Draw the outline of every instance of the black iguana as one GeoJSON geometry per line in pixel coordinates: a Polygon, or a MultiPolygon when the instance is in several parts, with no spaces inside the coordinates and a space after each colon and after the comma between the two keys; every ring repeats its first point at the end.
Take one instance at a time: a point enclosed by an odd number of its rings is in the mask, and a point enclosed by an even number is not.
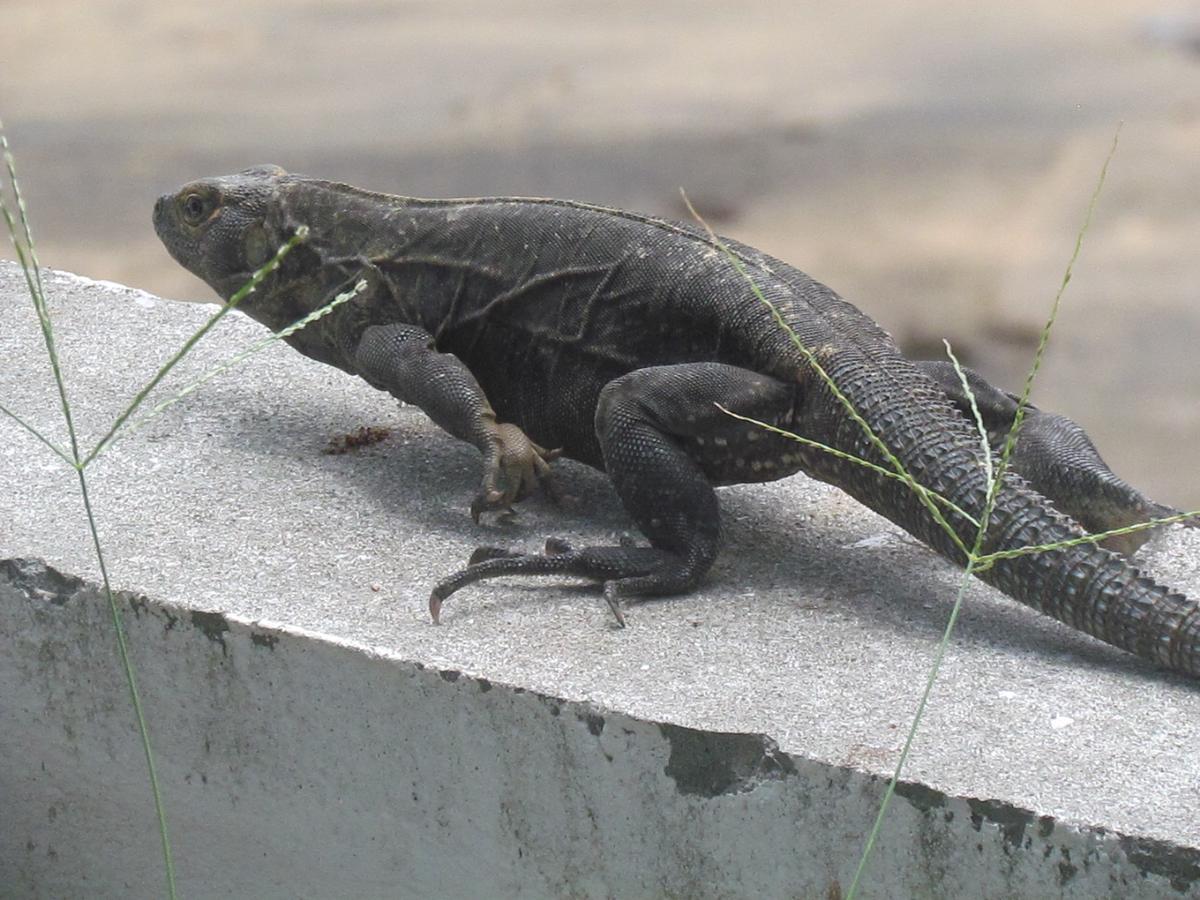
{"type": "MultiPolygon", "coordinates": [[[[576,202],[512,198],[430,200],[391,196],[258,166],[236,175],[195,181],[157,201],[154,227],[174,258],[228,299],[303,225],[310,234],[242,304],[242,310],[274,330],[290,325],[362,277],[367,290],[287,340],[303,354],[342,369],[424,410],[440,428],[480,448],[485,475],[471,514],[507,508],[548,480],[548,462],[559,453],[605,471],[650,545],[573,547],[551,539],[543,555],[484,548],[433,588],[429,606],[436,622],[445,597],[475,580],[511,574],[580,576],[600,581],[615,611],[620,598],[683,593],[694,587],[714,562],[722,531],[714,485],[775,480],[799,471],[836,485],[961,565],[966,557],[907,484],[865,467],[731,417],[716,404],[889,468],[889,463],[746,282],[750,277],[870,427],[918,482],[977,519],[988,491],[981,446],[959,378],[948,363],[909,361],[877,324],[833,291],[781,261],[734,241],[722,242],[746,270],[741,274],[714,238],[697,227],[576,202]]],[[[1092,543],[996,562],[979,576],[1015,599],[1091,635],[1180,672],[1200,676],[1200,605],[1143,576],[1123,555],[1092,543]]],[[[1013,463],[997,499],[983,551],[1052,543],[1174,511],[1150,501],[1109,471],[1080,427],[1062,417],[1030,408],[1013,463]]],[[[1014,398],[972,375],[973,389],[994,442],[1002,438],[1017,411],[1014,398]]],[[[946,517],[968,547],[976,530],[967,517],[947,509],[946,517]]],[[[1127,554],[1136,549],[1144,532],[1115,545],[1127,554]]]]}

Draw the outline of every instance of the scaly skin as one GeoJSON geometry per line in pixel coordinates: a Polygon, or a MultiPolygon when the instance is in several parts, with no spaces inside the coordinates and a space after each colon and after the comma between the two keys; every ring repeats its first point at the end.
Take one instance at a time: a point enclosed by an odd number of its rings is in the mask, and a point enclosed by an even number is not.
{"type": "MultiPolygon", "coordinates": [[[[907,486],[875,472],[733,419],[716,404],[889,467],[715,242],[695,227],[584,204],[501,197],[435,201],[375,194],[266,167],[192,183],[157,201],[154,225],[173,257],[227,298],[302,224],[311,235],[241,307],[276,330],[324,304],[339,290],[364,277],[367,291],[288,340],[303,354],[346,370],[426,411],[441,428],[481,449],[485,472],[471,514],[508,508],[548,478],[548,462],[559,452],[605,471],[651,546],[573,547],[552,539],[540,556],[484,547],[433,589],[429,607],[436,622],[445,598],[468,583],[500,575],[574,575],[600,580],[617,617],[621,598],[686,593],[705,575],[720,546],[720,516],[712,485],[773,480],[801,470],[836,485],[962,565],[966,558],[907,486]]],[[[802,272],[732,240],[726,245],[875,432],[918,481],[978,519],[988,490],[977,434],[965,418],[966,396],[945,364],[908,361],[874,321],[802,272]]],[[[1142,576],[1121,554],[1091,544],[998,562],[980,576],[1019,601],[1094,636],[1180,672],[1200,676],[1200,606],[1142,576]]],[[[983,552],[1062,540],[1105,529],[1171,512],[1116,478],[1075,423],[1031,407],[1010,472],[998,496],[983,552]]],[[[970,373],[991,440],[1000,441],[1016,410],[1014,399],[970,373]]],[[[947,515],[965,545],[974,543],[974,526],[961,516],[947,515]]],[[[1111,546],[1132,553],[1141,538],[1127,538],[1111,546]]]]}

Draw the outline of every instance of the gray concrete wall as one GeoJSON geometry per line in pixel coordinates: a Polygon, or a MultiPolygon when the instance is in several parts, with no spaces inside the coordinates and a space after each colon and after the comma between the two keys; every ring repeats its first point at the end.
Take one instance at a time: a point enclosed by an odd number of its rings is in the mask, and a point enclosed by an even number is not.
{"type": "MultiPolygon", "coordinates": [[[[603,477],[571,464],[558,466],[572,499],[560,510],[534,497],[513,521],[473,526],[465,510],[478,476],[475,455],[365,385],[278,348],[256,357],[116,446],[88,472],[154,740],[184,897],[728,896],[835,897],[847,887],[952,601],[957,572],[836,492],[803,479],[722,491],[727,550],[695,595],[632,608],[629,629],[616,630],[595,591],[552,581],[488,583],[455,596],[435,628],[423,608],[431,581],[482,543],[536,546],[550,533],[582,543],[614,540],[628,525],[603,477]],[[388,426],[388,439],[354,454],[323,455],[328,440],[364,425],[388,426]]],[[[872,865],[864,897],[1200,897],[1200,694],[1192,681],[1173,677],[1029,612],[980,584],[972,586],[944,671],[872,865]]],[[[0,897],[160,896],[158,842],[145,771],[71,471],[7,419],[0,437],[0,897]]],[[[65,370],[85,444],[104,433],[114,414],[209,311],[56,273],[47,273],[65,370]]],[[[56,438],[62,434],[35,323],[16,269],[0,265],[0,400],[56,438]]],[[[1143,564],[1158,577],[1200,596],[1200,534],[1174,529],[1149,548],[1143,564]]],[[[210,337],[173,381],[178,385],[262,334],[251,322],[235,317],[210,337]]]]}
{"type": "MultiPolygon", "coordinates": [[[[883,779],[783,752],[764,735],[691,729],[374,653],[365,649],[124,594],[119,599],[146,696],[184,897],[838,897],[849,882],[867,823],[882,797],[883,779]]],[[[5,698],[0,726],[5,821],[0,846],[6,896],[156,896],[161,886],[158,837],[126,688],[116,665],[108,607],[95,587],[28,560],[0,562],[0,679],[5,698]]],[[[864,897],[1155,897],[1196,894],[1200,852],[1168,843],[1077,826],[999,801],[953,796],[908,782],[888,817],[864,897]]]]}

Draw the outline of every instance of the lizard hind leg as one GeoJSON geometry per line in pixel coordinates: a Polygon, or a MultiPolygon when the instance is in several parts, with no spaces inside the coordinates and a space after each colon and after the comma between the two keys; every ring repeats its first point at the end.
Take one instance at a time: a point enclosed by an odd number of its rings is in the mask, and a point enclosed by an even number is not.
{"type": "Polygon", "coordinates": [[[652,546],[592,546],[576,549],[552,539],[543,554],[520,554],[498,548],[480,548],[467,566],[437,583],[429,600],[430,612],[436,622],[447,596],[475,581],[508,575],[550,575],[583,577],[603,582],[605,597],[621,625],[620,599],[678,594],[694,588],[715,561],[720,541],[720,512],[712,484],[769,480],[797,471],[800,458],[792,454],[794,443],[727,416],[715,404],[745,415],[783,425],[790,424],[797,387],[754,372],[718,363],[697,363],[639,369],[607,384],[599,397],[595,420],[606,469],[624,505],[652,546]]]}
{"type": "MultiPolygon", "coordinates": [[[[1027,405],[1024,423],[1011,460],[1013,469],[1056,506],[1090,532],[1097,533],[1178,514],[1178,510],[1152,500],[1111,471],[1082,427],[1066,417],[1027,405]]],[[[968,368],[965,373],[993,447],[994,456],[999,456],[1016,413],[1018,398],[991,385],[968,368]]],[[[939,385],[963,417],[974,420],[969,400],[951,363],[938,361],[919,361],[915,364],[939,385]]],[[[1107,538],[1100,545],[1130,557],[1154,533],[1148,529],[1107,538]]],[[[1197,528],[1195,520],[1185,520],[1184,524],[1197,528]]]]}
{"type": "MultiPolygon", "coordinates": [[[[510,575],[537,576],[583,577],[600,581],[631,574],[649,574],[661,563],[660,554],[652,548],[627,546],[613,547],[589,547],[577,549],[558,539],[550,538],[542,554],[524,553],[496,547],[480,547],[472,554],[467,566],[442,579],[434,588],[429,599],[429,609],[433,622],[438,624],[443,603],[452,593],[477,581],[510,575]]],[[[624,624],[622,617],[614,607],[620,625],[624,624]]]]}

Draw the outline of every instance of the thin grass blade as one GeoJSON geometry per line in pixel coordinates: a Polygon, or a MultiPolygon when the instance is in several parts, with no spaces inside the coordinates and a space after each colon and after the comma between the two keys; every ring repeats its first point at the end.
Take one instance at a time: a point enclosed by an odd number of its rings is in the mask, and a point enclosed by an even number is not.
{"type": "MultiPolygon", "coordinates": [[[[719,410],[733,418],[759,427],[802,444],[864,467],[884,477],[901,481],[906,481],[900,474],[862,458],[817,441],[802,436],[757,419],[739,414],[728,409],[719,403],[713,403],[719,410]]],[[[973,524],[978,525],[978,520],[947,498],[918,484],[914,489],[925,494],[929,499],[944,506],[973,524]]]]}
{"type": "MultiPolygon", "coordinates": [[[[22,268],[42,330],[45,344],[55,378],[65,423],[69,434],[71,450],[69,456],[57,450],[76,470],[81,496],[103,581],[103,586],[113,623],[122,668],[129,690],[139,735],[146,761],[163,853],[167,895],[173,900],[177,897],[174,866],[162,794],[157,776],[151,740],[125,636],[121,614],[113,594],[90,500],[87,481],[78,448],[78,442],[65,383],[62,375],[54,340],[52,323],[47,309],[32,233],[16,176],[15,165],[0,122],[0,145],[22,224],[27,253],[23,252],[13,218],[1,194],[0,205],[22,268]]],[[[52,449],[56,449],[50,442],[42,438],[52,449]]]]}
{"type": "Polygon", "coordinates": [[[1063,296],[1072,277],[1075,264],[1080,255],[1085,237],[1091,225],[1096,207],[1104,186],[1110,164],[1116,153],[1123,123],[1118,123],[1111,145],[1102,165],[1099,177],[1090,199],[1082,226],[1077,233],[1073,250],[1054,298],[1048,319],[1040,334],[1033,363],[1028,373],[1018,403],[1013,423],[1008,433],[995,476],[997,482],[1001,481],[1008,468],[1032,393],[1033,387],[1041,367],[1050,334],[1057,319],[1063,296]]]}
{"type": "Polygon", "coordinates": [[[135,433],[164,411],[179,402],[209,381],[275,342],[291,335],[330,313],[337,307],[353,298],[366,289],[367,281],[360,279],[351,290],[338,294],[333,300],[289,326],[258,341],[219,364],[204,375],[182,388],[171,397],[157,404],[144,416],[128,424],[106,445],[105,450],[118,441],[135,433]]]}
{"type": "Polygon", "coordinates": [[[24,429],[44,444],[63,460],[66,464],[74,468],[76,463],[71,457],[68,452],[51,441],[40,432],[15,413],[0,404],[0,412],[8,416],[24,429]]]}
{"type": "MultiPolygon", "coordinates": [[[[853,900],[865,871],[892,798],[907,761],[912,742],[918,730],[943,661],[946,648],[960,612],[969,579],[984,566],[989,566],[1001,556],[995,554],[985,557],[981,553],[988,525],[1011,454],[1015,446],[1024,412],[1051,331],[1056,320],[1062,297],[1090,225],[1097,202],[1105,181],[1109,164],[1115,152],[1120,131],[1119,127],[1103,165],[1083,223],[1077,234],[1074,248],[1047,322],[1043,329],[1034,361],[999,463],[995,465],[994,475],[984,505],[973,546],[969,553],[955,602],[933,659],[929,674],[901,753],[868,838],[846,898],[853,900]]],[[[984,438],[985,458],[991,461],[991,452],[974,397],[967,385],[972,407],[984,438]]],[[[1102,538],[1096,535],[1039,548],[1024,548],[1031,552],[1039,552],[1059,546],[1102,538]]],[[[956,370],[966,386],[965,374],[955,360],[956,370]]],[[[1189,516],[1182,515],[1171,519],[1180,520],[1189,516]]],[[[1120,531],[1136,530],[1136,525],[1120,531]]]]}
{"type": "Polygon", "coordinates": [[[815,355],[788,324],[776,306],[761,290],[750,275],[742,261],[720,238],[695,209],[686,194],[681,191],[685,203],[691,214],[705,230],[712,244],[724,254],[737,271],[746,281],[753,295],[768,308],[777,324],[788,336],[814,373],[818,375],[871,443],[893,467],[900,479],[911,488],[936,522],[945,532],[958,549],[966,556],[969,550],[954,528],[949,523],[923,487],[917,483],[901,462],[856,409],[853,404],[823,367],[815,355]]]}
{"type": "Polygon", "coordinates": [[[1010,559],[1087,544],[1094,544],[1112,537],[1121,536],[1161,526],[1194,520],[1200,515],[1200,510],[1180,513],[1167,517],[1157,518],[1111,530],[1089,534],[1075,538],[1044,545],[1028,545],[981,555],[976,560],[976,569],[981,570],[1001,560],[1010,559]]]}
{"type": "Polygon", "coordinates": [[[308,238],[308,226],[300,226],[292,237],[283,245],[269,261],[253,273],[250,279],[202,326],[164,364],[117,418],[109,430],[97,443],[82,461],[82,465],[86,467],[111,443],[118,431],[173,368],[216,324],[230,312],[270,274],[277,269],[287,255],[300,243],[308,238]]]}

